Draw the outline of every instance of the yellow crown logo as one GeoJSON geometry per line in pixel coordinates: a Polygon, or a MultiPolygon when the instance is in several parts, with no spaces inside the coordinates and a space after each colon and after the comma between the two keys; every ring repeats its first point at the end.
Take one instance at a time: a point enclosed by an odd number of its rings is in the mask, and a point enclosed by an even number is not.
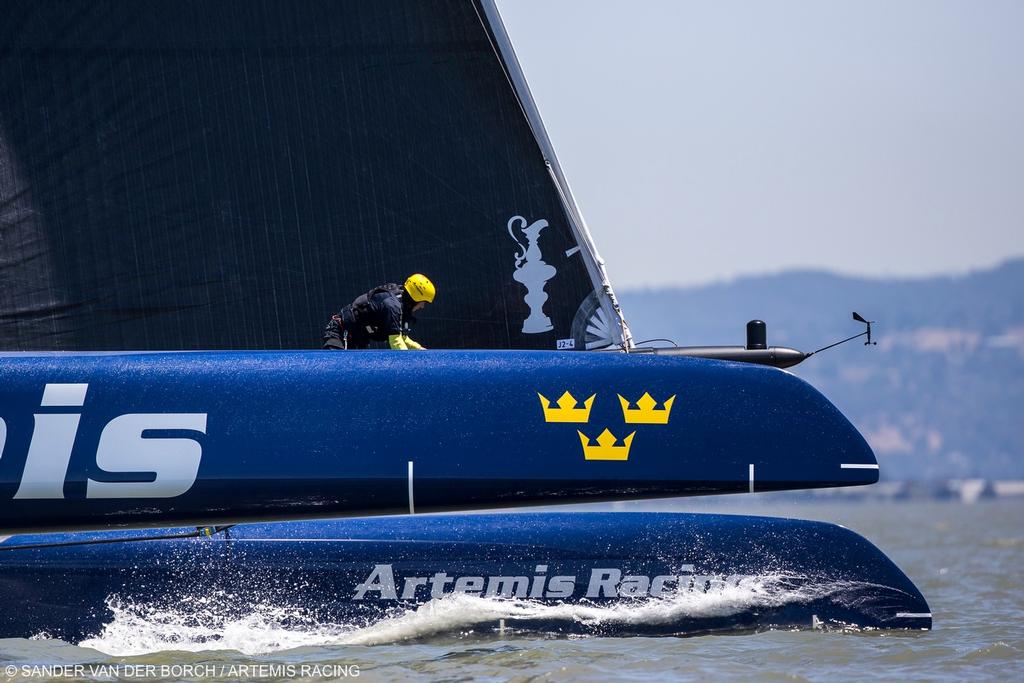
{"type": "Polygon", "coordinates": [[[676,395],[674,395],[665,401],[662,409],[655,409],[658,402],[646,391],[636,402],[636,408],[630,408],[630,402],[622,396],[618,395],[623,414],[624,420],[627,424],[667,424],[676,395]]]}
{"type": "Polygon", "coordinates": [[[570,392],[566,390],[557,401],[557,408],[551,407],[551,402],[544,396],[538,392],[539,397],[544,413],[545,422],[552,423],[588,423],[590,413],[596,394],[591,395],[583,404],[583,408],[577,408],[577,401],[570,392]]]}
{"type": "Polygon", "coordinates": [[[623,445],[619,446],[614,445],[617,440],[607,427],[596,439],[598,446],[590,445],[590,438],[577,429],[583,449],[585,460],[627,461],[632,442],[636,432],[631,433],[623,439],[623,445]]]}

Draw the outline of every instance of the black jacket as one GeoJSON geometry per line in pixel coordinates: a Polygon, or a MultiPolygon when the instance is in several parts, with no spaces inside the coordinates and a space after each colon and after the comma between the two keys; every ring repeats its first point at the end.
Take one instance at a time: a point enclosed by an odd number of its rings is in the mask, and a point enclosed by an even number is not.
{"type": "Polygon", "coordinates": [[[389,283],[375,288],[369,292],[358,297],[350,304],[344,307],[339,314],[341,324],[339,330],[333,319],[325,331],[325,338],[337,338],[343,331],[348,333],[348,347],[365,348],[369,341],[387,341],[389,336],[407,334],[410,326],[415,320],[411,313],[411,304],[401,285],[389,283]]]}

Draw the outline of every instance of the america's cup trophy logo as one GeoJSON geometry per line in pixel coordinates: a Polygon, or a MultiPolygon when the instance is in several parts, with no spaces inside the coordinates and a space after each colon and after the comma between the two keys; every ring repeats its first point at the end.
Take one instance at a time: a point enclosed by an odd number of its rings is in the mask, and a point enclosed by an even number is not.
{"type": "Polygon", "coordinates": [[[522,332],[526,334],[544,333],[553,329],[552,321],[543,311],[543,306],[549,296],[544,290],[545,283],[554,277],[557,272],[555,267],[544,262],[538,242],[541,231],[548,226],[547,220],[539,220],[529,224],[523,216],[513,216],[508,223],[508,232],[521,250],[515,254],[515,271],[512,278],[526,287],[525,302],[530,309],[530,314],[524,322],[522,332]],[[526,246],[520,236],[525,237],[526,246]]]}

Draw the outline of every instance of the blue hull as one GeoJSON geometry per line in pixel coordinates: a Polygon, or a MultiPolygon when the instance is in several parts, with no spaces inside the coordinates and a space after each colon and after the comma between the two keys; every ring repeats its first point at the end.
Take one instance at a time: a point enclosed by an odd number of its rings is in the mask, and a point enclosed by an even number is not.
{"type": "Polygon", "coordinates": [[[273,612],[278,626],[297,629],[335,623],[340,634],[387,620],[403,619],[429,601],[435,610],[450,604],[468,616],[450,627],[457,631],[494,629],[610,635],[675,635],[831,626],[895,629],[930,629],[931,609],[911,581],[871,543],[846,529],[826,523],[744,516],[656,513],[542,513],[354,519],[238,526],[213,537],[17,549],[23,545],[142,536],[138,531],[13,537],[0,544],[0,637],[28,637],[41,633],[75,642],[96,635],[122,611],[191,623],[222,623],[260,610],[273,612]]]}
{"type": "Polygon", "coordinates": [[[870,484],[878,480],[877,461],[863,438],[833,405],[809,385],[784,371],[755,365],[613,353],[499,352],[343,353],[297,352],[221,352],[0,354],[0,532],[181,525],[478,509],[542,503],[608,500],[870,484]]]}

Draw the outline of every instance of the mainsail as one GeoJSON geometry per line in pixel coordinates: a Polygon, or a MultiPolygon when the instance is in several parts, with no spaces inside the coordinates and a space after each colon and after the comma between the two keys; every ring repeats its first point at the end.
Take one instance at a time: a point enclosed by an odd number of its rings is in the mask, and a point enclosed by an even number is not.
{"type": "Polygon", "coordinates": [[[0,46],[0,350],[279,349],[315,347],[328,314],[374,285],[423,271],[439,285],[439,297],[415,335],[434,348],[585,349],[629,344],[628,331],[491,0],[411,0],[281,3],[268,0],[211,3],[194,0],[97,3],[87,0],[51,4],[19,0],[5,3],[0,46]]]}

